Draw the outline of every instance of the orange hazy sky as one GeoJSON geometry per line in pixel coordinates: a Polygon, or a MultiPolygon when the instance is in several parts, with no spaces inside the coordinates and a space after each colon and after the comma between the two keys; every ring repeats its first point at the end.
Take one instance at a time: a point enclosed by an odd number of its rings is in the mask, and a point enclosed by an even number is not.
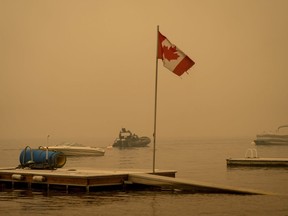
{"type": "Polygon", "coordinates": [[[125,127],[138,134],[152,137],[154,116],[154,95],[156,52],[156,29],[158,24],[162,33],[196,62],[188,74],[178,77],[166,69],[159,60],[157,133],[158,137],[221,137],[246,136],[253,138],[256,134],[265,130],[274,130],[280,125],[288,123],[288,60],[288,1],[284,0],[160,0],[156,1],[114,0],[0,0],[0,138],[45,138],[48,134],[52,137],[77,139],[81,137],[97,138],[102,137],[114,139],[121,127],[125,127]]]}

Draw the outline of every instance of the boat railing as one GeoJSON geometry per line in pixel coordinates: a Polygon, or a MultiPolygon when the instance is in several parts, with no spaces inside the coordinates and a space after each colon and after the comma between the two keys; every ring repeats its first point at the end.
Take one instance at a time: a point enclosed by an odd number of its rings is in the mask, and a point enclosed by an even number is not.
{"type": "Polygon", "coordinates": [[[283,126],[279,126],[277,130],[278,132],[279,130],[279,129],[283,128],[288,127],[288,125],[281,125],[283,126]]]}
{"type": "Polygon", "coordinates": [[[258,158],[257,150],[254,148],[251,148],[247,149],[247,150],[245,154],[245,158],[258,158]]]}

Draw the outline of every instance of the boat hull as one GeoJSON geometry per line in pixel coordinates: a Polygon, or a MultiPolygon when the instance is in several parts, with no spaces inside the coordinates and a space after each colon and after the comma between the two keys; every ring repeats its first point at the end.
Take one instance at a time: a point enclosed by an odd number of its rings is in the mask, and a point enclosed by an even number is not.
{"type": "Polygon", "coordinates": [[[64,147],[56,146],[55,147],[51,146],[53,147],[48,147],[49,149],[50,150],[62,152],[64,155],[69,156],[104,156],[105,152],[103,149],[98,148],[86,147],[72,147],[66,146],[68,147],[62,146],[64,147]]]}
{"type": "Polygon", "coordinates": [[[256,139],[254,141],[255,144],[260,145],[287,145],[288,143],[288,136],[287,132],[283,131],[280,132],[280,129],[283,128],[288,128],[288,125],[281,125],[283,126],[279,126],[275,132],[265,132],[261,134],[256,135],[256,139]]]}
{"type": "Polygon", "coordinates": [[[257,135],[256,139],[254,140],[255,144],[260,145],[287,145],[288,143],[288,135],[257,135]]]}
{"type": "Polygon", "coordinates": [[[113,142],[113,147],[146,147],[151,141],[149,137],[141,137],[137,139],[127,139],[129,138],[123,139],[116,139],[114,143],[113,142]]]}

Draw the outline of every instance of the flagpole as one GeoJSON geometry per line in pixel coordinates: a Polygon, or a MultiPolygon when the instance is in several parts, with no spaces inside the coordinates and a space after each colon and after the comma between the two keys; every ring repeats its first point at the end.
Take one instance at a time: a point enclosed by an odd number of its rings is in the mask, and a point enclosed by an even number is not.
{"type": "Polygon", "coordinates": [[[155,168],[156,150],[156,126],[157,108],[157,96],[158,78],[158,55],[159,37],[159,25],[157,25],[157,32],[156,55],[156,68],[155,85],[155,96],[154,113],[154,128],[153,139],[154,137],[153,144],[153,173],[155,173],[155,168]]]}

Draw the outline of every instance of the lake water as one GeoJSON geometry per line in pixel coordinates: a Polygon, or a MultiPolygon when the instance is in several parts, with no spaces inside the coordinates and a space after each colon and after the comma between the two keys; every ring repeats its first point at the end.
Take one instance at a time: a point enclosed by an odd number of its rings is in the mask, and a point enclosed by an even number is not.
{"type": "MultiPolygon", "coordinates": [[[[63,215],[123,215],[127,216],[144,215],[150,216],[189,215],[279,215],[288,215],[288,168],[254,168],[248,167],[230,168],[226,167],[226,159],[232,157],[244,157],[247,148],[257,148],[259,157],[288,157],[288,146],[257,146],[250,144],[253,138],[205,139],[157,139],[156,158],[156,168],[172,170],[177,170],[176,178],[181,178],[221,185],[238,187],[275,193],[278,195],[243,195],[209,194],[185,194],[173,191],[112,191],[104,192],[76,193],[56,192],[50,193],[26,190],[0,191],[0,215],[30,215],[44,215],[48,216],[63,215]]],[[[64,168],[75,168],[88,167],[98,169],[152,169],[153,149],[150,143],[150,147],[126,149],[106,148],[105,156],[97,157],[88,157],[68,158],[64,168]]],[[[34,148],[44,144],[36,140],[31,141],[25,140],[1,140],[0,145],[0,167],[16,167],[19,163],[19,156],[21,151],[27,144],[34,148]]],[[[81,140],[81,144],[100,147],[107,147],[114,140],[81,140]]]]}

